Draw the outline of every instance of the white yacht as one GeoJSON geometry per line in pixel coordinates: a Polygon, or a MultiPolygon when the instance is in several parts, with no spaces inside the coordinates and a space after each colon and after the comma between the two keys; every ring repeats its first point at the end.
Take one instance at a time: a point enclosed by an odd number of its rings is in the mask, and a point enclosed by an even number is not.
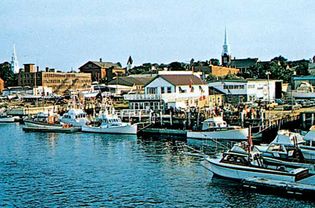
{"type": "Polygon", "coordinates": [[[120,118],[113,112],[111,114],[106,110],[104,111],[100,111],[99,115],[97,120],[98,120],[99,125],[83,125],[82,127],[82,131],[85,132],[98,133],[119,134],[137,134],[137,124],[132,124],[124,122],[122,122],[120,118]]]}
{"type": "Polygon", "coordinates": [[[248,128],[242,128],[238,126],[228,126],[226,122],[227,121],[224,121],[222,117],[213,117],[208,119],[207,119],[202,123],[202,127],[201,131],[187,131],[187,138],[193,139],[210,140],[214,139],[223,140],[239,140],[237,141],[247,140],[248,136],[248,128]]]}
{"type": "Polygon", "coordinates": [[[64,113],[62,117],[60,119],[60,123],[69,124],[72,126],[77,127],[81,127],[86,124],[90,122],[88,118],[87,119],[87,114],[81,109],[70,109],[68,112],[64,113]]]}

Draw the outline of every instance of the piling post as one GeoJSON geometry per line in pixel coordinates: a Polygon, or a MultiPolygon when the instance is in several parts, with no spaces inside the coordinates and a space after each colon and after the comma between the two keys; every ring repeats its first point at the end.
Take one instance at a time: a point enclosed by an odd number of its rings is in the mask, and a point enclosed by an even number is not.
{"type": "Polygon", "coordinates": [[[304,113],[302,113],[302,127],[305,128],[306,126],[306,114],[304,113]]]}

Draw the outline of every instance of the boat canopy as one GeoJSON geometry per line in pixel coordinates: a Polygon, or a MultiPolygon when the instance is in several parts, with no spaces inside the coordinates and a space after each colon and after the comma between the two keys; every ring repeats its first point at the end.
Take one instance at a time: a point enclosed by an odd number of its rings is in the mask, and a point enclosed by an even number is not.
{"type": "Polygon", "coordinates": [[[279,144],[289,146],[294,146],[295,144],[304,143],[303,136],[297,133],[286,131],[288,130],[280,130],[275,138],[272,142],[272,144],[279,144]]]}
{"type": "Polygon", "coordinates": [[[209,118],[203,121],[202,130],[206,130],[214,128],[222,128],[227,127],[227,123],[224,121],[222,117],[211,117],[213,118],[209,118]]]}
{"type": "Polygon", "coordinates": [[[315,131],[311,130],[313,131],[309,131],[304,137],[304,140],[309,141],[315,141],[315,131]]]}

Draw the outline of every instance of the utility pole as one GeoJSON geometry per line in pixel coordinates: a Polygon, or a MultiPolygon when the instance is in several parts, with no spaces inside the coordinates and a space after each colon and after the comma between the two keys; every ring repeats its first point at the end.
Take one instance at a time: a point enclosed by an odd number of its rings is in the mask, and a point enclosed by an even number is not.
{"type": "Polygon", "coordinates": [[[271,74],[268,70],[266,73],[267,77],[268,89],[268,103],[270,103],[270,89],[269,76],[271,74]]]}

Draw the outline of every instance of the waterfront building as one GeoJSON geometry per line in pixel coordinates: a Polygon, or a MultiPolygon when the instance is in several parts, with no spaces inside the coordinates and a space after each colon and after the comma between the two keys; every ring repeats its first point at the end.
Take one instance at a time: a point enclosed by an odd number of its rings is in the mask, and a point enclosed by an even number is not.
{"type": "Polygon", "coordinates": [[[264,101],[273,101],[282,97],[282,80],[268,80],[260,79],[262,80],[256,79],[247,79],[245,80],[234,80],[218,81],[209,83],[209,87],[210,87],[224,94],[225,96],[225,101],[229,103],[234,103],[251,102],[259,100],[264,101]]]}
{"type": "Polygon", "coordinates": [[[212,87],[209,87],[209,107],[216,107],[223,106],[224,98],[224,93],[221,92],[217,90],[212,87]]]}
{"type": "Polygon", "coordinates": [[[175,72],[168,74],[160,74],[154,78],[148,83],[144,87],[144,94],[130,94],[124,95],[124,99],[129,101],[129,109],[160,110],[164,110],[172,108],[174,109],[177,108],[186,109],[190,107],[204,107],[209,105],[208,94],[209,96],[208,84],[199,77],[191,73],[189,74],[181,73],[177,72],[177,75],[175,72]]]}
{"type": "Polygon", "coordinates": [[[79,68],[80,72],[86,73],[90,73],[92,77],[92,81],[102,82],[103,81],[107,82],[111,81],[114,77],[119,76],[124,76],[126,73],[126,69],[123,68],[118,64],[110,62],[103,62],[101,58],[99,61],[89,61],[80,67],[79,68]]]}
{"type": "Polygon", "coordinates": [[[18,86],[26,86],[35,87],[39,86],[46,87],[52,87],[53,93],[58,94],[63,94],[68,91],[77,91],[84,90],[90,88],[91,84],[91,74],[87,73],[73,73],[59,72],[61,71],[56,72],[55,69],[48,69],[47,67],[45,71],[39,71],[39,68],[32,64],[24,64],[24,69],[19,71],[18,78],[18,86]]]}
{"type": "Polygon", "coordinates": [[[3,79],[0,78],[0,92],[1,94],[4,89],[4,83],[3,79]]]}
{"type": "Polygon", "coordinates": [[[122,94],[131,93],[135,94],[136,93],[144,93],[144,88],[145,84],[146,84],[153,79],[156,75],[152,75],[148,74],[149,75],[131,75],[124,77],[117,77],[113,80],[108,83],[108,88],[113,89],[114,89],[114,92],[113,93],[121,95],[122,94]]]}

